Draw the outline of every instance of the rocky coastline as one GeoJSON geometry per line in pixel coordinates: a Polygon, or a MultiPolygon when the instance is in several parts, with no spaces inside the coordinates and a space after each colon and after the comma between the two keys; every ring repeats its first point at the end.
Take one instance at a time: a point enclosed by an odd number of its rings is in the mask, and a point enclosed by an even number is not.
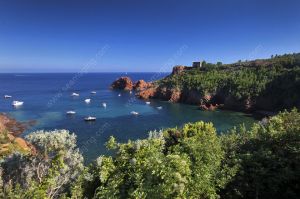
{"type": "MultiPolygon", "coordinates": [[[[115,81],[111,85],[111,89],[128,90],[126,91],[136,90],[136,96],[141,99],[147,100],[148,99],[158,99],[175,103],[184,103],[191,104],[199,106],[199,109],[203,110],[212,111],[218,108],[224,108],[224,104],[218,104],[215,100],[214,96],[210,95],[206,95],[202,96],[202,95],[195,91],[174,89],[169,89],[165,87],[162,87],[152,82],[147,82],[144,80],[138,80],[137,82],[133,82],[130,77],[121,77],[115,81]]],[[[174,72],[171,75],[180,73],[174,72]]],[[[178,69],[176,67],[173,71],[178,69]]]]}
{"type": "MultiPolygon", "coordinates": [[[[259,97],[254,99],[250,98],[240,99],[238,100],[229,94],[222,91],[218,91],[211,93],[206,93],[204,94],[194,89],[184,89],[174,88],[171,86],[166,86],[157,82],[147,82],[144,80],[138,80],[137,82],[133,82],[129,77],[121,77],[113,82],[111,86],[112,89],[129,90],[135,90],[138,98],[146,100],[151,99],[157,99],[170,102],[177,103],[183,103],[195,105],[201,110],[208,111],[213,111],[217,109],[222,109],[242,112],[254,114],[258,116],[270,116],[275,115],[277,111],[274,111],[273,107],[270,107],[268,99],[260,98],[259,97]]],[[[193,67],[186,66],[174,66],[172,73],[165,78],[172,76],[179,76],[193,67]]]]}
{"type": "Polygon", "coordinates": [[[0,113],[0,156],[5,156],[6,154],[10,154],[12,150],[14,151],[18,151],[24,153],[29,153],[34,154],[36,153],[36,149],[29,143],[19,136],[27,129],[27,128],[33,125],[34,125],[35,121],[23,122],[19,122],[16,120],[3,113],[0,113]]]}

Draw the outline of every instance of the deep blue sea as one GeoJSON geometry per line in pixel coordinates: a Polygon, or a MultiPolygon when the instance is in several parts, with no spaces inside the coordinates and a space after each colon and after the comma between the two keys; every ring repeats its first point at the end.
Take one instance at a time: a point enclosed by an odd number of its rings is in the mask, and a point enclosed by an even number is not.
{"type": "Polygon", "coordinates": [[[201,120],[213,123],[219,132],[223,132],[235,126],[243,123],[247,126],[251,125],[255,120],[247,115],[241,113],[219,110],[212,112],[198,110],[196,106],[181,104],[176,104],[154,100],[150,100],[151,104],[147,105],[145,101],[135,98],[134,93],[122,91],[114,91],[109,89],[110,84],[116,79],[121,76],[129,76],[134,80],[143,79],[147,81],[163,77],[168,74],[144,73],[95,73],[91,74],[0,74],[0,112],[4,112],[21,121],[36,120],[36,125],[26,131],[23,135],[25,135],[36,130],[43,130],[65,129],[69,130],[77,135],[78,144],[87,161],[94,159],[102,154],[107,154],[104,144],[112,134],[118,141],[125,142],[129,139],[134,140],[147,137],[150,130],[158,130],[162,128],[181,126],[185,123],[201,120]],[[24,101],[24,105],[18,108],[14,108],[11,104],[13,100],[24,101]],[[85,122],[83,118],[90,115],[98,118],[95,122],[85,122]],[[75,110],[77,115],[71,116],[65,115],[68,110],[75,110]],[[71,97],[72,92],[80,93],[80,97],[71,97]],[[92,103],[87,104],[83,101],[89,97],[92,103]],[[139,112],[138,116],[130,115],[131,111],[139,112]],[[12,99],[4,99],[3,95],[11,95],[12,99]],[[103,101],[108,104],[105,109],[102,105],[103,101]],[[97,91],[95,95],[90,94],[91,91],[97,91]],[[161,110],[156,109],[159,106],[163,106],[161,110]]]}

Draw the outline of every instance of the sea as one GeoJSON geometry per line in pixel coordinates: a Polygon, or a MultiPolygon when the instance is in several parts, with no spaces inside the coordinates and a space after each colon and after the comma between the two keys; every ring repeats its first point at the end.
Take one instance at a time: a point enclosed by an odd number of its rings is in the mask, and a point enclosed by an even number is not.
{"type": "Polygon", "coordinates": [[[249,128],[256,120],[249,115],[243,113],[221,110],[211,111],[205,111],[199,110],[197,106],[156,100],[147,100],[151,103],[146,105],[146,101],[136,98],[134,92],[115,90],[111,90],[110,86],[113,81],[122,76],[128,76],[135,81],[142,79],[147,81],[151,81],[162,78],[169,74],[165,73],[78,73],[16,74],[0,74],[0,112],[6,113],[10,116],[20,121],[36,121],[34,125],[26,130],[21,136],[25,136],[33,132],[40,130],[50,131],[57,129],[65,129],[77,135],[77,144],[79,148],[84,156],[86,162],[90,162],[101,155],[106,155],[111,153],[105,147],[105,143],[110,136],[114,136],[118,142],[126,142],[132,140],[147,138],[150,131],[158,130],[166,128],[179,127],[188,122],[204,121],[213,123],[218,133],[225,133],[235,126],[244,125],[249,128]],[[23,105],[19,107],[12,107],[12,100],[24,101],[23,105]],[[83,119],[88,116],[92,116],[98,118],[93,122],[87,122],[83,119]],[[76,111],[75,115],[67,115],[66,111],[76,111]],[[9,95],[13,97],[9,99],[5,99],[3,95],[9,95]],[[76,97],[70,95],[75,92],[80,95],[76,97]],[[86,103],[84,99],[91,99],[91,103],[86,103]],[[132,111],[139,113],[138,115],[131,114],[132,111]],[[97,94],[90,94],[93,90],[97,94]],[[102,105],[106,102],[106,108],[102,105]]]}

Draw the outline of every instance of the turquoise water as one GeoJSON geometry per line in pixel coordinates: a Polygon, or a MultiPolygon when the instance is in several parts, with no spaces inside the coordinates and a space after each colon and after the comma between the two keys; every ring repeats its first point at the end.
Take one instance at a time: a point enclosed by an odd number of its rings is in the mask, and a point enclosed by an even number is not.
{"type": "MultiPolygon", "coordinates": [[[[0,96],[9,95],[14,97],[11,99],[0,98],[0,112],[6,112],[17,119],[22,121],[33,120],[37,121],[36,125],[26,131],[24,135],[36,130],[45,129],[45,130],[64,129],[69,130],[77,135],[78,145],[85,157],[88,161],[95,158],[101,154],[107,154],[104,144],[111,135],[115,136],[119,142],[125,142],[129,139],[133,140],[147,137],[150,130],[158,130],[162,128],[180,126],[188,122],[193,122],[201,120],[213,123],[218,132],[225,131],[232,127],[243,123],[247,126],[251,125],[255,120],[247,115],[240,113],[228,111],[219,111],[209,112],[198,110],[196,106],[181,104],[176,104],[154,100],[150,100],[151,104],[147,105],[145,101],[137,99],[134,95],[124,91],[113,91],[109,89],[109,85],[117,78],[126,74],[120,73],[97,73],[93,74],[0,74],[0,96]],[[12,100],[24,101],[24,106],[17,108],[11,107],[12,100]],[[96,122],[85,122],[83,118],[90,115],[97,117],[96,122]],[[74,116],[67,116],[65,112],[71,110],[77,111],[74,116]],[[71,97],[72,92],[80,93],[80,97],[71,97]],[[89,97],[92,103],[87,104],[83,101],[89,97]],[[130,114],[131,111],[135,111],[140,114],[136,116],[130,114]],[[107,103],[107,108],[102,107],[103,102],[107,103]],[[95,95],[90,94],[91,91],[97,91],[95,95]],[[161,110],[157,109],[158,106],[162,106],[161,110]]],[[[142,73],[130,73],[126,75],[135,80],[141,79],[150,80],[157,78],[161,78],[168,74],[142,73]]]]}

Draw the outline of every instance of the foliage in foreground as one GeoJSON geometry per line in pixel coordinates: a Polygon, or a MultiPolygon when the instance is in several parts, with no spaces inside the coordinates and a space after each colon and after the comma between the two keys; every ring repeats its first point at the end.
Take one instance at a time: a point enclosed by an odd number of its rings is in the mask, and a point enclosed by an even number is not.
{"type": "Polygon", "coordinates": [[[100,184],[95,190],[95,198],[189,198],[213,198],[217,197],[216,191],[225,184],[224,179],[222,175],[221,164],[224,154],[221,148],[221,144],[211,123],[198,122],[193,124],[187,124],[181,129],[168,129],[162,132],[157,133],[153,133],[149,139],[121,144],[116,143],[112,137],[107,146],[116,150],[116,158],[106,157],[97,158],[96,165],[89,170],[95,176],[91,184],[100,184]]]}
{"type": "Polygon", "coordinates": [[[0,182],[1,187],[0,194],[0,198],[57,198],[65,194],[64,192],[70,188],[74,179],[77,179],[78,174],[83,170],[83,158],[78,149],[76,149],[76,136],[65,130],[57,130],[52,132],[46,132],[40,131],[30,134],[26,138],[29,142],[35,146],[37,150],[37,154],[33,155],[29,155],[17,153],[13,154],[2,161],[0,171],[1,175],[0,182]]]}
{"type": "Polygon", "coordinates": [[[263,122],[254,125],[250,131],[246,131],[242,129],[238,130],[234,129],[231,133],[221,136],[222,141],[226,155],[225,160],[225,165],[232,167],[236,167],[237,171],[230,181],[226,186],[221,195],[225,198],[299,198],[300,194],[300,113],[294,109],[290,112],[284,112],[270,119],[267,123],[263,122]]]}
{"type": "Polygon", "coordinates": [[[290,112],[284,112],[268,120],[255,124],[249,131],[244,128],[234,129],[224,135],[217,135],[216,130],[211,123],[198,122],[186,124],[181,128],[168,129],[157,132],[150,132],[148,139],[118,143],[112,136],[107,143],[107,147],[115,152],[114,156],[100,156],[94,163],[83,169],[81,156],[75,148],[75,137],[64,131],[52,133],[40,132],[32,134],[27,138],[32,144],[36,145],[40,152],[37,157],[31,157],[14,155],[3,160],[1,168],[2,173],[1,186],[2,195],[11,198],[49,198],[200,198],[299,198],[300,178],[300,113],[295,109],[290,112]],[[39,175],[38,164],[42,164],[43,176],[39,175]],[[82,175],[77,175],[80,171],[82,175]]]}

